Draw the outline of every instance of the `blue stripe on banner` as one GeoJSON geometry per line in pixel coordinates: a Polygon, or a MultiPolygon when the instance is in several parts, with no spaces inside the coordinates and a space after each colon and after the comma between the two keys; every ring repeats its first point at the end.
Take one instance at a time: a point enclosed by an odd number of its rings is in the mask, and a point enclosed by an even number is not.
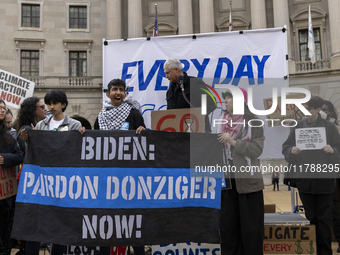
{"type": "Polygon", "coordinates": [[[204,207],[218,209],[220,208],[221,185],[221,179],[216,179],[212,177],[198,177],[190,178],[190,168],[119,168],[53,167],[42,167],[34,165],[24,164],[18,189],[17,202],[73,208],[108,208],[112,209],[153,208],[204,207]]]}

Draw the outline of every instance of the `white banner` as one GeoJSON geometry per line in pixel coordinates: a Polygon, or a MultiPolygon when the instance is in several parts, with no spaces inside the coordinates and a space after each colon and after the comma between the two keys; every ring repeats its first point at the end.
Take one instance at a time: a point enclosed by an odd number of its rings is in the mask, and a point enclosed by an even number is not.
{"type": "MultiPolygon", "coordinates": [[[[275,29],[254,30],[219,33],[161,37],[142,38],[123,40],[114,40],[105,42],[103,46],[103,88],[107,90],[107,85],[112,79],[119,78],[126,81],[127,85],[130,86],[129,94],[141,104],[146,127],[151,128],[150,112],[154,110],[166,110],[166,92],[169,86],[169,81],[165,77],[163,65],[168,58],[177,58],[183,63],[184,67],[183,71],[188,73],[188,75],[198,77],[214,88],[216,84],[228,84],[246,88],[250,87],[254,88],[254,108],[264,110],[263,99],[272,97],[272,87],[288,87],[287,79],[286,40],[286,33],[280,28],[275,29]]],[[[281,145],[288,135],[288,128],[276,127],[266,131],[266,143],[272,137],[281,144],[277,145],[270,144],[265,147],[262,158],[282,158],[281,145]],[[278,137],[277,132],[283,136],[278,137]]],[[[220,114],[225,105],[222,98],[222,106],[218,100],[217,110],[214,114],[220,114]]],[[[104,92],[103,99],[108,100],[104,92]]]]}
{"type": "Polygon", "coordinates": [[[29,80],[25,79],[21,77],[0,69],[0,98],[5,101],[7,106],[10,106],[19,109],[22,102],[27,98],[32,96],[34,91],[35,83],[29,80]]]}

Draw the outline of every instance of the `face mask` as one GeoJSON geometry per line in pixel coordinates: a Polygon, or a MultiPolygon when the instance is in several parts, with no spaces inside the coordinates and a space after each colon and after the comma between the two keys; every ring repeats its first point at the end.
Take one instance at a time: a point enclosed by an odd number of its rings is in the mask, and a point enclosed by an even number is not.
{"type": "Polygon", "coordinates": [[[327,118],[327,114],[325,112],[321,111],[319,112],[322,118],[325,119],[327,118]]]}

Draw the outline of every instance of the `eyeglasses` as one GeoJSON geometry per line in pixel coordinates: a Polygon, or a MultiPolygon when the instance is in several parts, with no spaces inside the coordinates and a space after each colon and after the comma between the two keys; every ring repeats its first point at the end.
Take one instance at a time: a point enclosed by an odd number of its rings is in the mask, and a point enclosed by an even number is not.
{"type": "Polygon", "coordinates": [[[42,109],[45,109],[45,105],[40,105],[42,106],[36,106],[42,109]]]}
{"type": "Polygon", "coordinates": [[[6,107],[0,106],[0,110],[7,111],[9,109],[6,107]]]}

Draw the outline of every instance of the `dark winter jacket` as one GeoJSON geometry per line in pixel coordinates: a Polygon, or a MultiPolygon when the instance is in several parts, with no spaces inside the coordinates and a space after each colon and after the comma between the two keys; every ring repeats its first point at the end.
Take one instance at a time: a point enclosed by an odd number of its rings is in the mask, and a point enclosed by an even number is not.
{"type": "Polygon", "coordinates": [[[310,123],[307,119],[303,119],[298,122],[297,126],[292,129],[287,139],[284,143],[282,148],[282,152],[286,160],[289,164],[288,169],[291,169],[290,173],[285,174],[285,182],[289,182],[291,186],[298,188],[300,192],[312,194],[328,194],[333,193],[335,186],[335,178],[339,177],[340,163],[340,136],[335,125],[321,118],[320,113],[319,116],[315,123],[310,123]],[[313,127],[325,127],[327,144],[333,147],[334,152],[333,154],[327,153],[322,150],[303,150],[297,155],[291,153],[292,146],[296,146],[295,133],[295,129],[300,128],[310,128],[313,127]],[[339,170],[335,170],[336,166],[339,170]]]}
{"type": "MultiPolygon", "coordinates": [[[[4,164],[0,166],[4,168],[5,168],[17,166],[23,162],[24,154],[23,152],[19,150],[17,146],[17,142],[15,140],[12,136],[9,137],[12,139],[12,143],[6,146],[5,147],[4,142],[2,139],[0,142],[0,154],[3,156],[4,160],[4,164]]],[[[5,127],[6,126],[2,125],[0,127],[0,133],[2,136],[4,132],[6,132],[5,127]]]]}
{"type": "MultiPolygon", "coordinates": [[[[206,93],[203,89],[207,90],[207,88],[202,80],[198,78],[189,76],[184,72],[183,78],[184,92],[187,98],[194,108],[201,108],[201,95],[206,93]]],[[[177,84],[171,83],[169,88],[166,94],[167,106],[167,110],[172,109],[191,108],[190,104],[186,101],[181,90],[180,86],[177,86],[177,84]]],[[[214,101],[209,94],[207,96],[207,114],[205,118],[206,132],[210,131],[210,126],[208,116],[212,111],[216,109],[216,105],[214,101]]]]}

